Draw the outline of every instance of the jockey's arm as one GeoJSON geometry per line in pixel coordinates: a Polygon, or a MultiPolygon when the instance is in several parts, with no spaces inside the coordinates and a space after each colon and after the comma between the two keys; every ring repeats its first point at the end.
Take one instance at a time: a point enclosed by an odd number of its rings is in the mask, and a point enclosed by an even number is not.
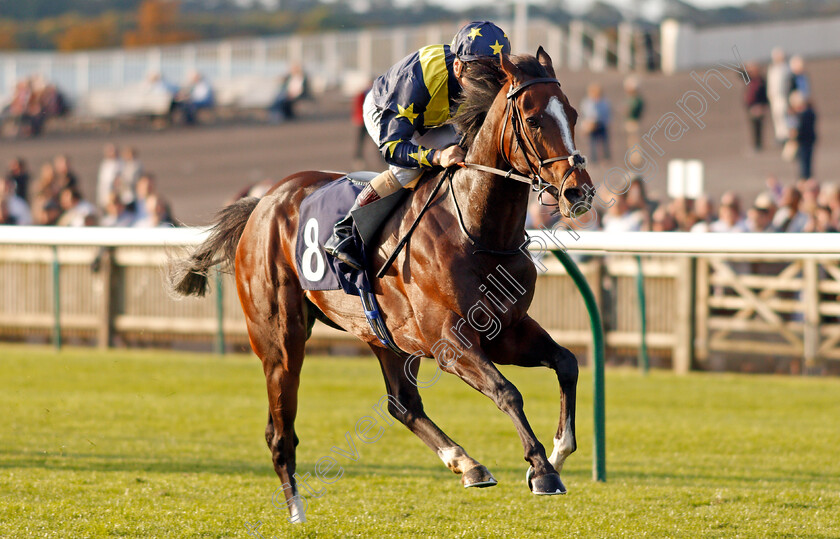
{"type": "MultiPolygon", "coordinates": [[[[426,168],[435,166],[435,162],[438,158],[439,150],[419,146],[411,142],[418,128],[405,116],[395,111],[386,109],[383,113],[381,123],[380,151],[388,164],[403,168],[426,168]]],[[[418,114],[417,119],[423,116],[418,114]]],[[[415,122],[420,123],[415,117],[415,122]]]]}

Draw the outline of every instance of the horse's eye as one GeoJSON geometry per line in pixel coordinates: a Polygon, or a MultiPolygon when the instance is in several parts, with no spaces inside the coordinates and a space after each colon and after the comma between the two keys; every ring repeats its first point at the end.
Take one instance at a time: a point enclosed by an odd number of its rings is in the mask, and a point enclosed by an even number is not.
{"type": "Polygon", "coordinates": [[[538,128],[539,126],[539,122],[538,118],[534,117],[529,117],[525,119],[526,124],[530,127],[533,128],[538,128]]]}

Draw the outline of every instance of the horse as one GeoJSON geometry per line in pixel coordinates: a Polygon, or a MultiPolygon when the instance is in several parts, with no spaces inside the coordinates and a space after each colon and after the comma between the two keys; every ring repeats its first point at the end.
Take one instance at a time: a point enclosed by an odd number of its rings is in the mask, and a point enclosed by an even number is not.
{"type": "Polygon", "coordinates": [[[208,285],[208,271],[217,264],[233,262],[238,295],[245,315],[251,348],[263,363],[270,411],[264,435],[293,521],[305,520],[295,477],[297,436],[294,427],[305,344],[316,320],[349,332],[368,344],[379,361],[387,390],[388,412],[428,445],[451,471],[460,475],[463,487],[488,487],[498,483],[491,473],[446,434],[425,414],[417,385],[418,357],[435,358],[441,370],[455,375],[493,401],[512,420],[525,452],[527,486],[538,496],[567,493],[559,474],[567,457],[576,450],[575,409],[578,363],[572,352],[557,344],[527,312],[535,291],[536,267],[524,246],[526,214],[531,190],[550,191],[556,200],[556,211],[566,217],[580,216],[591,207],[592,183],[573,141],[577,114],[559,85],[549,55],[540,47],[536,55],[500,56],[494,75],[463,86],[463,102],[453,121],[467,149],[465,164],[421,182],[411,197],[401,203],[385,221],[369,252],[373,267],[380,267],[409,229],[413,230],[409,243],[373,284],[382,314],[400,350],[418,351],[409,359],[379,342],[359,307],[359,299],[340,290],[303,291],[294,260],[300,205],[305,197],[343,174],[317,171],[297,172],[278,182],[264,197],[240,199],[220,212],[208,238],[188,256],[173,262],[170,273],[172,291],[182,295],[204,295],[208,285]],[[560,418],[549,456],[524,415],[522,395],[495,365],[553,368],[560,386],[560,418]]]}

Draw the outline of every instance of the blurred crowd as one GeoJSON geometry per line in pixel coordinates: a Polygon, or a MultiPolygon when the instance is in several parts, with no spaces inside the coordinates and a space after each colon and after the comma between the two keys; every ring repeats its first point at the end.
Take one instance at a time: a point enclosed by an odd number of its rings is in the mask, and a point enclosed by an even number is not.
{"type": "Polygon", "coordinates": [[[0,104],[0,122],[10,125],[15,136],[38,136],[42,131],[44,126],[48,119],[65,115],[69,110],[69,106],[65,97],[55,84],[50,83],[43,76],[35,75],[18,81],[9,102],[0,104]]]}
{"type": "Polygon", "coordinates": [[[125,147],[120,151],[114,144],[106,144],[99,168],[95,198],[90,200],[82,193],[77,175],[73,170],[68,155],[58,155],[53,160],[42,163],[36,176],[31,173],[25,160],[21,158],[11,159],[5,175],[0,178],[0,225],[28,225],[138,227],[169,227],[175,225],[168,202],[158,193],[154,174],[144,169],[135,148],[125,147]]]}
{"type": "MultiPolygon", "coordinates": [[[[785,186],[775,177],[768,177],[765,190],[752,201],[746,203],[738,193],[729,190],[716,201],[706,194],[695,199],[682,198],[660,201],[648,199],[643,178],[634,178],[628,191],[620,195],[599,193],[604,200],[614,199],[613,205],[593,206],[599,215],[596,226],[587,228],[609,231],[762,232],[835,232],[840,230],[840,186],[833,183],[821,183],[815,179],[812,163],[817,134],[812,85],[803,58],[794,55],[788,62],[784,51],[777,48],[772,51],[772,62],[765,71],[758,63],[748,63],[746,67],[750,80],[745,89],[744,99],[750,130],[751,152],[764,151],[763,130],[765,117],[770,117],[776,145],[785,160],[798,162],[798,180],[785,186]]],[[[612,107],[599,84],[591,84],[580,106],[579,129],[587,138],[590,163],[610,159],[610,130],[612,107]]],[[[640,125],[645,106],[636,77],[625,79],[624,128],[629,149],[639,142],[640,125]]],[[[527,228],[552,227],[559,217],[552,214],[552,206],[541,206],[535,196],[530,206],[527,228]]],[[[579,229],[581,224],[567,223],[579,229]]]]}
{"type": "MultiPolygon", "coordinates": [[[[605,204],[592,206],[598,213],[597,226],[589,226],[590,220],[586,219],[586,229],[613,232],[649,231],[718,232],[837,232],[840,228],[840,185],[833,183],[820,183],[812,179],[800,180],[790,185],[783,185],[773,176],[766,181],[766,189],[750,202],[744,202],[737,192],[727,191],[716,201],[706,194],[695,199],[681,198],[659,201],[648,199],[645,181],[639,178],[633,180],[628,191],[622,194],[599,193],[605,204]]],[[[530,206],[527,228],[551,228],[559,217],[551,215],[551,206],[542,206],[535,199],[530,206]]],[[[582,226],[567,219],[569,225],[579,230],[582,226]]]]}

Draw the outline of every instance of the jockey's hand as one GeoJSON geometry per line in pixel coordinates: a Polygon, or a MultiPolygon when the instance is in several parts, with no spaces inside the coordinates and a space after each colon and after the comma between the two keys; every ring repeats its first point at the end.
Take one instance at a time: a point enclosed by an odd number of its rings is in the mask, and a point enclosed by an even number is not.
{"type": "Polygon", "coordinates": [[[437,164],[446,168],[463,162],[465,158],[466,154],[465,150],[461,147],[457,145],[454,145],[438,152],[435,157],[436,164],[437,164]]]}

